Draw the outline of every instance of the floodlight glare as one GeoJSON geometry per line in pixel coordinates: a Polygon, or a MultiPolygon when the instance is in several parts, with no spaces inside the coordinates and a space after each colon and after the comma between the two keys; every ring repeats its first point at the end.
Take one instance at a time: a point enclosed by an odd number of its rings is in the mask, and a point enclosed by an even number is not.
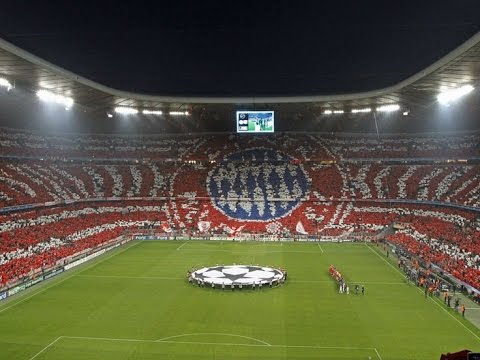
{"type": "Polygon", "coordinates": [[[352,109],[351,113],[367,113],[371,112],[371,108],[364,108],[360,109],[352,109]]]}
{"type": "Polygon", "coordinates": [[[376,111],[379,112],[391,112],[398,111],[400,108],[401,107],[397,104],[391,104],[387,105],[384,105],[376,108],[376,111]]]}
{"type": "Polygon", "coordinates": [[[148,114],[155,115],[162,115],[163,113],[162,111],[158,110],[143,110],[142,113],[148,115],[148,114]]]}
{"type": "Polygon", "coordinates": [[[326,110],[322,113],[326,115],[337,114],[343,114],[344,112],[344,110],[326,110]]]}
{"type": "Polygon", "coordinates": [[[472,85],[465,85],[458,88],[443,91],[437,96],[437,100],[442,104],[444,105],[448,105],[449,103],[457,100],[461,97],[469,93],[475,89],[472,85]]]}
{"type": "Polygon", "coordinates": [[[169,115],[177,116],[182,115],[188,116],[189,114],[189,112],[187,111],[171,111],[170,110],[169,115]]]}
{"type": "Polygon", "coordinates": [[[3,78],[0,78],[0,86],[3,87],[7,88],[7,92],[8,91],[12,88],[12,84],[7,80],[3,78]]]}
{"type": "Polygon", "coordinates": [[[37,96],[43,101],[49,102],[53,102],[59,104],[64,105],[66,110],[70,109],[74,102],[74,101],[71,97],[67,97],[62,95],[56,94],[50,91],[43,89],[37,91],[37,96]]]}
{"type": "Polygon", "coordinates": [[[138,110],[130,107],[125,107],[121,106],[119,107],[115,107],[114,111],[119,114],[126,115],[130,115],[137,114],[138,112],[138,110]]]}

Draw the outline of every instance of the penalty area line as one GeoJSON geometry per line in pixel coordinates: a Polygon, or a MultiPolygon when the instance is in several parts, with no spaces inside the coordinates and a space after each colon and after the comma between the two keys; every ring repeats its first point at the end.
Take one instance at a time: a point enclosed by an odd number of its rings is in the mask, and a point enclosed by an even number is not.
{"type": "MultiPolygon", "coordinates": [[[[380,360],[382,360],[376,348],[370,347],[335,346],[307,345],[290,345],[270,344],[257,339],[251,338],[249,339],[256,341],[261,341],[261,343],[252,344],[238,343],[212,342],[182,341],[168,340],[168,339],[176,337],[174,336],[156,340],[148,339],[113,338],[90,337],[76,336],[61,336],[60,338],[68,339],[89,340],[119,342],[134,342],[155,343],[159,344],[163,343],[172,344],[181,344],[226,346],[253,347],[276,348],[293,348],[316,349],[349,350],[368,351],[375,352],[380,360]]],[[[50,346],[54,344],[49,344],[50,346]]]]}
{"type": "Polygon", "coordinates": [[[63,338],[63,336],[59,336],[38,352],[29,359],[29,360],[33,360],[34,359],[39,355],[41,354],[56,343],[56,342],[62,338],[63,338]]]}

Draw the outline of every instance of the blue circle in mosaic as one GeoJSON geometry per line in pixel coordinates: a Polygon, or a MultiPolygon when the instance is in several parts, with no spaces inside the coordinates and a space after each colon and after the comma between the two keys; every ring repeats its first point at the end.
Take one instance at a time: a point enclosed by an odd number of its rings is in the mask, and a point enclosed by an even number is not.
{"type": "Polygon", "coordinates": [[[226,215],[232,218],[247,221],[268,221],[284,217],[298,207],[309,191],[311,181],[301,165],[292,163],[292,159],[277,151],[270,149],[248,149],[231,155],[222,161],[209,172],[207,179],[207,187],[214,206],[226,215]]]}

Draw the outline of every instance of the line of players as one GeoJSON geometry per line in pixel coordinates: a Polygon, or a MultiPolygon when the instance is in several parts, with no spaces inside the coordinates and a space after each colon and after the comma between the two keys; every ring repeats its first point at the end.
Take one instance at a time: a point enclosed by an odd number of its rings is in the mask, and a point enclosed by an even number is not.
{"type": "MultiPolygon", "coordinates": [[[[329,272],[333,279],[337,281],[339,285],[339,293],[341,294],[343,293],[350,294],[350,289],[349,287],[344,280],[344,279],[340,272],[336,269],[334,265],[330,265],[329,270],[329,272]]],[[[360,286],[357,284],[354,289],[356,295],[358,295],[360,291],[360,286]]],[[[362,295],[365,295],[365,286],[361,284],[361,291],[362,295]]]]}

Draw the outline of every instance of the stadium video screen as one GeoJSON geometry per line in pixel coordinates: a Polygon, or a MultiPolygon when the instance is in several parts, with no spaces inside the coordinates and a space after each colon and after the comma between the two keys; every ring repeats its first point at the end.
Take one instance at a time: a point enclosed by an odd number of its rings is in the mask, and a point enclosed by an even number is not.
{"type": "Polygon", "coordinates": [[[237,133],[253,133],[274,132],[274,111],[236,111],[237,133]]]}

